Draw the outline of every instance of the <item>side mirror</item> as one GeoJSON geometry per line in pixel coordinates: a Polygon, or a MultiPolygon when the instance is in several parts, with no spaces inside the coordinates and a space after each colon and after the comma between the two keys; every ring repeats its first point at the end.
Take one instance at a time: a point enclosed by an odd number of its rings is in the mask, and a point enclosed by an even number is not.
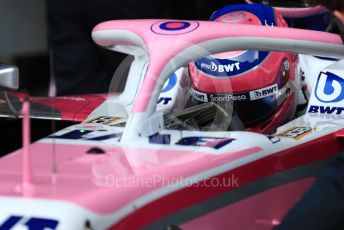
{"type": "Polygon", "coordinates": [[[19,87],[19,71],[17,67],[15,66],[10,65],[0,64],[0,89],[4,89],[17,90],[19,87]]]}

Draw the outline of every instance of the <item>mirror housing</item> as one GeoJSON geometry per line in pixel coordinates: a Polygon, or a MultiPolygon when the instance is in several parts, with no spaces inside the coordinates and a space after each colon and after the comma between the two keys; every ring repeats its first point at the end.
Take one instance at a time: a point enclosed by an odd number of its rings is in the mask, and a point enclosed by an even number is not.
{"type": "Polygon", "coordinates": [[[11,90],[17,90],[19,87],[19,71],[17,67],[12,65],[10,65],[0,64],[0,89],[11,90]]]}

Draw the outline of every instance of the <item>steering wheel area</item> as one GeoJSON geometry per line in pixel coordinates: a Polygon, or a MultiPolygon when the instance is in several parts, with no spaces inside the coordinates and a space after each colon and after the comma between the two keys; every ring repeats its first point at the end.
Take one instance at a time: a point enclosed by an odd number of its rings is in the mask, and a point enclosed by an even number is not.
{"type": "Polygon", "coordinates": [[[216,103],[212,102],[208,102],[192,106],[188,108],[166,116],[164,120],[166,129],[186,130],[195,131],[241,131],[245,130],[245,127],[239,116],[234,112],[232,104],[227,103],[221,104],[216,103]]]}

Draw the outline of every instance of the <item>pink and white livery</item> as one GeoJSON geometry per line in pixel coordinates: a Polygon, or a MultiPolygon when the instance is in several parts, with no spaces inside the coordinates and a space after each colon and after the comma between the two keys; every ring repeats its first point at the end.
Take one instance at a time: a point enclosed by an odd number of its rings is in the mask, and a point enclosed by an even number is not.
{"type": "MultiPolygon", "coordinates": [[[[79,108],[87,118],[80,123],[57,132],[0,159],[0,229],[28,229],[32,230],[57,229],[272,229],[308,188],[331,157],[343,150],[344,124],[344,62],[340,60],[344,57],[344,47],[339,36],[327,33],[273,26],[245,25],[205,21],[155,20],[120,20],[101,23],[94,28],[92,34],[93,40],[104,48],[129,54],[135,57],[131,65],[125,90],[122,94],[98,98],[98,106],[90,111],[85,107],[79,108]],[[295,77],[288,80],[291,85],[300,86],[307,85],[309,94],[308,103],[303,111],[298,111],[297,118],[276,127],[272,132],[264,134],[247,130],[220,129],[207,125],[200,127],[201,114],[218,108],[216,103],[205,103],[189,106],[191,99],[188,64],[208,55],[239,50],[258,50],[270,52],[290,52],[297,60],[295,66],[295,77]]],[[[0,84],[7,89],[17,88],[2,79],[10,77],[0,73],[0,84]]],[[[223,115],[227,112],[220,109],[215,114],[223,115]]],[[[231,122],[237,122],[234,116],[231,122]]]]}

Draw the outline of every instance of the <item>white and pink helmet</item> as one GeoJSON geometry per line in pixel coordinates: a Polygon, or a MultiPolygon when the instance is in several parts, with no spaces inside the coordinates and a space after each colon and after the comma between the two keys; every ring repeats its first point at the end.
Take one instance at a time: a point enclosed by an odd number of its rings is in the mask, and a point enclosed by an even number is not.
{"type": "MultiPolygon", "coordinates": [[[[296,99],[297,93],[293,85],[297,57],[295,54],[287,52],[273,52],[247,50],[243,51],[228,52],[207,56],[189,64],[189,71],[191,80],[192,92],[193,98],[200,102],[232,103],[231,106],[244,124],[246,129],[262,133],[271,133],[280,125],[290,119],[294,114],[296,106],[296,99]]],[[[211,20],[228,23],[228,29],[231,30],[230,24],[248,24],[266,26],[275,26],[288,27],[281,14],[271,7],[260,4],[244,5],[234,5],[223,7],[212,14],[211,20]]]]}

